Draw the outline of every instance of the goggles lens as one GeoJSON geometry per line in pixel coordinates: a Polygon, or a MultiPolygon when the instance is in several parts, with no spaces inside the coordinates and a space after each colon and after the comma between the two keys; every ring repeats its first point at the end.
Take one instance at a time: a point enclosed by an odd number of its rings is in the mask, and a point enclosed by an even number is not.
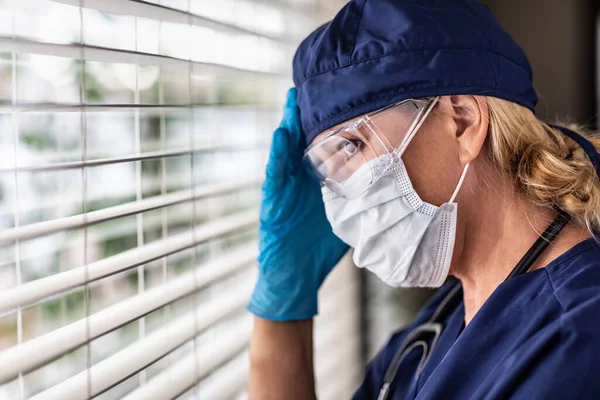
{"type": "Polygon", "coordinates": [[[431,101],[409,100],[397,103],[369,115],[365,116],[339,128],[307,148],[304,157],[304,162],[320,183],[346,198],[355,198],[363,193],[387,171],[402,154],[405,148],[435,104],[437,99],[431,101]]]}

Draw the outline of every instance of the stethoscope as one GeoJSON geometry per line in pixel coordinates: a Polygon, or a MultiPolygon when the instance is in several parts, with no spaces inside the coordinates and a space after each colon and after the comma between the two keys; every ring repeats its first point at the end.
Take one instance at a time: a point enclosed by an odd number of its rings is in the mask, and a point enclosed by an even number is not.
{"type": "MultiPolygon", "coordinates": [[[[454,311],[462,299],[462,286],[459,282],[444,298],[427,322],[420,325],[409,333],[394,356],[385,373],[383,383],[379,393],[378,400],[384,400],[388,397],[390,386],[406,356],[417,348],[422,348],[422,355],[414,375],[419,375],[427,361],[430,357],[444,329],[443,321],[454,311]]],[[[559,213],[559,215],[536,241],[517,264],[506,279],[526,273],[547,247],[567,224],[570,218],[567,214],[559,213]]]]}

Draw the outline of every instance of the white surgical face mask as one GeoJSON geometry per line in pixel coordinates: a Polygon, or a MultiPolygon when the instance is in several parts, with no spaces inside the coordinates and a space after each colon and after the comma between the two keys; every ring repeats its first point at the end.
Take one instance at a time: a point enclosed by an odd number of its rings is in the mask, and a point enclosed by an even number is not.
{"type": "MultiPolygon", "coordinates": [[[[466,165],[454,193],[449,201],[438,207],[422,201],[413,188],[402,161],[398,160],[394,166],[389,170],[362,195],[354,199],[347,199],[325,187],[322,189],[327,217],[331,224],[335,234],[346,243],[355,248],[353,258],[358,267],[368,269],[389,285],[397,287],[438,287],[443,284],[448,274],[455,242],[457,213],[457,205],[454,201],[468,169],[466,165]]],[[[363,173],[368,173],[369,165],[364,165],[348,179],[360,179],[363,173]]]]}

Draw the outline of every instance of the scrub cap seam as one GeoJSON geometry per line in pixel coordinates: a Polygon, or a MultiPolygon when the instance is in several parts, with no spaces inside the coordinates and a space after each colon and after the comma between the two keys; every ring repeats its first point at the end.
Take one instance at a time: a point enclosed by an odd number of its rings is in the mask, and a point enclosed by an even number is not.
{"type": "MultiPolygon", "coordinates": [[[[492,74],[494,81],[495,88],[499,87],[498,86],[497,72],[489,56],[489,52],[486,52],[486,60],[489,68],[492,74]]],[[[467,2],[468,7],[471,9],[473,17],[477,15],[477,11],[474,2],[467,2]]],[[[487,44],[488,48],[492,48],[487,31],[483,30],[481,33],[484,38],[487,44]]],[[[491,12],[486,4],[480,4],[485,7],[491,12]]],[[[516,61],[512,61],[519,65],[516,61]]],[[[528,73],[530,72],[525,68],[528,73]]]]}
{"type": "MultiPolygon", "coordinates": [[[[356,106],[344,110],[318,121],[318,123],[308,128],[306,133],[310,133],[324,123],[332,119],[351,112],[360,107],[383,100],[387,98],[392,98],[402,94],[410,95],[412,93],[417,93],[429,89],[437,87],[435,86],[430,86],[413,90],[405,91],[400,90],[391,94],[383,95],[367,102],[364,102],[356,106]]],[[[483,94],[488,91],[493,91],[505,95],[506,97],[513,98],[518,97],[515,95],[496,88],[467,85],[453,85],[448,87],[450,90],[460,88],[470,88],[473,90],[480,90],[482,91],[470,93],[474,95],[483,94]]],[[[441,96],[445,94],[437,94],[441,96]]],[[[524,105],[515,100],[519,104],[524,105]]]]}
{"type": "MultiPolygon", "coordinates": [[[[352,50],[349,56],[349,60],[348,61],[351,66],[353,57],[355,51],[356,43],[362,17],[367,0],[364,0],[361,9],[357,23],[356,30],[354,36],[354,38],[352,50]]],[[[302,82],[306,81],[306,79],[305,78],[302,82]]]]}
{"type": "Polygon", "coordinates": [[[529,75],[530,71],[521,64],[505,55],[489,49],[457,46],[451,46],[447,47],[425,48],[404,50],[389,53],[355,62],[351,62],[332,69],[330,69],[310,75],[301,80],[297,86],[300,86],[309,80],[318,76],[333,72],[353,66],[375,60],[401,54],[429,51],[450,50],[465,50],[480,51],[496,55],[509,61],[516,65],[529,75]]]}
{"type": "Polygon", "coordinates": [[[486,56],[485,58],[491,72],[494,81],[494,85],[496,89],[498,86],[498,81],[495,68],[491,61],[488,53],[486,51],[486,56]]]}

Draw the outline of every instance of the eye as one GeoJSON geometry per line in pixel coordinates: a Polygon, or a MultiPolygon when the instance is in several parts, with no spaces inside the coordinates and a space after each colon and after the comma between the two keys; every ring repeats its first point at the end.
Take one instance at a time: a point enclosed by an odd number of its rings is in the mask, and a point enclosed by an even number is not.
{"type": "Polygon", "coordinates": [[[346,139],[343,143],[340,143],[339,150],[344,151],[345,154],[347,158],[350,158],[355,155],[361,150],[362,144],[360,141],[358,141],[346,139]]]}
{"type": "Polygon", "coordinates": [[[344,146],[344,151],[349,155],[353,155],[358,151],[358,147],[356,143],[354,142],[348,141],[344,146]]]}

